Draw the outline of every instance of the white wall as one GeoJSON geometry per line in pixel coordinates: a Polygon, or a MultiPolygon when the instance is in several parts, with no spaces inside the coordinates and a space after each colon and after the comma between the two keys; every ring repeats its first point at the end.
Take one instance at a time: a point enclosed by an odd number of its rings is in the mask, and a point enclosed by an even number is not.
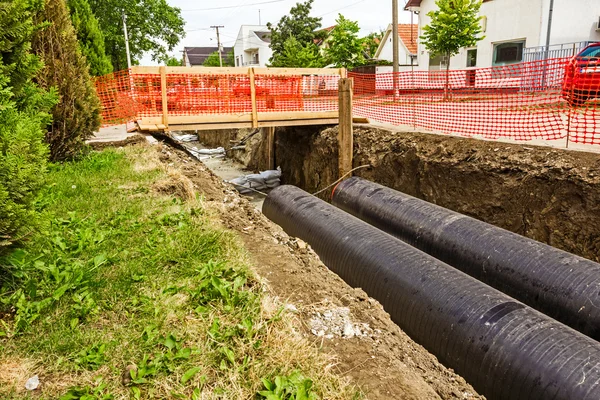
{"type": "MultiPolygon", "coordinates": [[[[477,67],[492,67],[494,44],[509,41],[525,39],[525,47],[544,46],[546,41],[547,24],[550,0],[494,0],[483,3],[479,14],[486,17],[486,24],[485,39],[479,42],[477,46],[477,67]]],[[[600,14],[600,0],[555,0],[551,40],[551,44],[558,44],[585,41],[600,41],[600,33],[595,30],[600,14]]],[[[430,24],[430,19],[426,14],[435,8],[435,0],[422,0],[419,18],[419,31],[422,32],[422,27],[430,24]]],[[[451,69],[464,69],[467,65],[467,49],[462,49],[458,55],[451,58],[450,65],[451,69]]],[[[423,45],[419,44],[419,69],[425,70],[429,69],[429,54],[423,45]]]]}
{"type": "MultiPolygon", "coordinates": [[[[378,57],[377,58],[381,60],[393,61],[393,55],[392,36],[388,34],[384,43],[382,43],[382,47],[378,57]]],[[[399,37],[399,65],[410,65],[411,61],[410,54],[399,37]]],[[[415,59],[415,66],[417,62],[415,59]]]]}
{"type": "MultiPolygon", "coordinates": [[[[551,37],[551,44],[558,44],[585,41],[600,41],[600,32],[596,31],[597,24],[600,17],[600,0],[555,0],[554,7],[551,37]]],[[[543,13],[542,34],[539,46],[545,46],[547,31],[547,24],[550,0],[544,0],[543,13]]]]}
{"type": "Polygon", "coordinates": [[[264,67],[272,55],[272,51],[270,48],[268,43],[260,39],[253,31],[266,31],[269,29],[265,26],[255,25],[242,25],[238,34],[234,47],[234,54],[237,66],[237,61],[240,57],[240,66],[243,66],[243,63],[248,63],[252,61],[252,54],[258,52],[259,56],[259,66],[264,67]]]}
{"type": "MultiPolygon", "coordinates": [[[[539,42],[542,20],[542,0],[493,0],[483,4],[479,14],[487,18],[485,38],[477,44],[477,67],[491,67],[494,43],[523,39],[527,40],[525,46],[536,46],[539,42]]],[[[430,19],[426,14],[436,8],[434,0],[422,0],[419,18],[420,30],[430,23],[430,19]]],[[[466,49],[462,49],[458,55],[451,58],[450,65],[451,69],[464,69],[467,65],[467,54],[466,49]]],[[[425,46],[419,45],[419,63],[420,69],[429,69],[429,56],[425,46]]]]}

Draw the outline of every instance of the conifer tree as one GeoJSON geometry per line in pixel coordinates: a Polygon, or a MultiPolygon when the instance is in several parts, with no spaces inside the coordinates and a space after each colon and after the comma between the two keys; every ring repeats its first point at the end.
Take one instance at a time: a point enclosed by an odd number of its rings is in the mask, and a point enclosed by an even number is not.
{"type": "Polygon", "coordinates": [[[32,79],[41,66],[39,59],[31,53],[31,41],[34,31],[39,28],[32,19],[44,4],[40,1],[24,0],[0,0],[0,187],[0,255],[4,254],[10,246],[28,235],[32,228],[36,213],[33,204],[37,193],[43,183],[47,154],[47,147],[44,142],[44,132],[42,127],[50,121],[48,111],[55,102],[55,96],[36,87],[32,79]]]}
{"type": "Polygon", "coordinates": [[[87,138],[91,137],[100,124],[100,103],[88,71],[88,66],[85,58],[82,54],[64,0],[45,0],[45,9],[36,16],[37,24],[45,23],[49,25],[34,35],[33,46],[34,52],[44,62],[44,66],[37,75],[37,82],[44,88],[56,87],[59,95],[59,102],[52,110],[53,120],[46,135],[46,139],[50,147],[51,159],[55,161],[68,159],[77,155],[82,149],[87,138]]]}
{"type": "Polygon", "coordinates": [[[98,21],[94,15],[90,6],[87,0],[68,0],[68,5],[72,22],[83,54],[85,56],[90,67],[90,74],[93,76],[101,76],[112,72],[113,68],[110,59],[106,53],[104,35],[100,29],[98,21]]]}

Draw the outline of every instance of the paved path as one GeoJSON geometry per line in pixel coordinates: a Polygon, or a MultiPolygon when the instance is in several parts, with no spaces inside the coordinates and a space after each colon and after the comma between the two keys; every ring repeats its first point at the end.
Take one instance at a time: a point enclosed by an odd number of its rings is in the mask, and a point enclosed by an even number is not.
{"type": "Polygon", "coordinates": [[[127,139],[137,134],[137,132],[127,133],[127,125],[123,124],[119,125],[100,128],[93,138],[92,138],[87,141],[88,143],[101,142],[113,142],[122,141],[127,139]]]}

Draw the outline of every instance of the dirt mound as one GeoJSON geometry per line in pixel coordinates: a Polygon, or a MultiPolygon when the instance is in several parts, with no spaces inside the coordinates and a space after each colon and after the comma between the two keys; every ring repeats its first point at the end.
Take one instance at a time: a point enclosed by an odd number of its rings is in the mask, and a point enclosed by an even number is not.
{"type": "Polygon", "coordinates": [[[336,354],[339,361],[334,367],[338,373],[351,377],[365,392],[369,399],[482,399],[460,376],[439,363],[436,358],[409,338],[399,327],[394,324],[378,302],[370,298],[361,289],[353,289],[321,263],[315,253],[304,243],[288,236],[278,227],[269,221],[245,199],[239,196],[232,187],[223,183],[200,163],[190,159],[187,155],[177,150],[164,149],[161,157],[161,161],[178,167],[193,182],[197,191],[205,197],[207,208],[218,213],[224,226],[238,233],[254,263],[257,274],[267,281],[273,292],[297,314],[302,324],[298,327],[304,336],[325,350],[336,354]],[[319,335],[326,325],[331,332],[319,335]],[[322,327],[314,334],[315,324],[322,327]],[[348,325],[354,330],[351,336],[348,325]]]}
{"type": "Polygon", "coordinates": [[[192,181],[179,170],[174,169],[170,169],[166,172],[168,173],[168,178],[155,184],[153,190],[158,193],[175,196],[183,201],[193,201],[196,197],[196,193],[192,181]]]}

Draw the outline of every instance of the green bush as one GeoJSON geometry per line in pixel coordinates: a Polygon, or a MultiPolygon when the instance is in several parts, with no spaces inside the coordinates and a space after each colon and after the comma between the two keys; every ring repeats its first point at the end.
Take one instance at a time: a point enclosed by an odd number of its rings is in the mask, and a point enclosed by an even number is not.
{"type": "Polygon", "coordinates": [[[33,49],[36,55],[44,62],[44,66],[36,76],[37,83],[45,89],[56,88],[60,100],[52,111],[53,120],[46,135],[46,140],[50,147],[50,158],[54,161],[60,161],[73,158],[79,154],[84,147],[85,140],[91,137],[100,125],[100,103],[89,73],[87,61],[81,52],[71,20],[64,0],[45,0],[45,9],[37,14],[36,19],[37,23],[48,25],[43,29],[38,31],[33,37],[33,49]]]}
{"type": "Polygon", "coordinates": [[[35,196],[43,181],[48,150],[44,142],[43,132],[40,128],[42,122],[37,118],[31,117],[15,109],[14,105],[1,104],[0,109],[0,154],[0,252],[18,238],[27,234],[27,228],[36,217],[32,206],[35,196]]]}
{"type": "Polygon", "coordinates": [[[41,9],[43,2],[36,0],[0,0],[0,187],[0,255],[4,254],[12,244],[17,242],[33,229],[35,217],[34,208],[34,201],[43,180],[47,156],[47,147],[44,143],[44,132],[42,128],[50,121],[47,111],[53,106],[55,99],[53,91],[45,92],[32,83],[32,78],[41,66],[40,60],[31,53],[31,39],[34,32],[40,27],[33,22],[33,15],[41,9]]]}
{"type": "Polygon", "coordinates": [[[90,67],[90,74],[94,76],[101,76],[113,72],[113,67],[110,58],[106,55],[104,35],[100,29],[98,21],[94,15],[90,6],[87,0],[68,0],[68,5],[70,12],[72,22],[75,29],[82,53],[85,55],[90,67]]]}

